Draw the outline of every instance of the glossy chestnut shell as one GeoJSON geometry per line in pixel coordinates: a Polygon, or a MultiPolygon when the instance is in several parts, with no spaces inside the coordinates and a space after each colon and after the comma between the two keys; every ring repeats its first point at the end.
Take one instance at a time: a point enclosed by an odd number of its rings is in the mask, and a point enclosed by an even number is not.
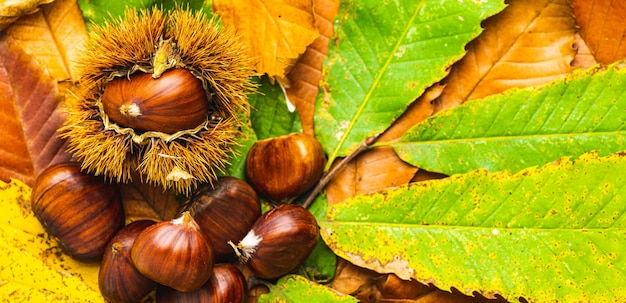
{"type": "Polygon", "coordinates": [[[315,185],[322,175],[326,160],[322,147],[315,137],[302,133],[295,133],[287,135],[258,141],[251,147],[247,156],[245,169],[247,179],[259,194],[279,203],[283,203],[305,192],[315,185]]]}
{"type": "Polygon", "coordinates": [[[180,216],[172,220],[159,222],[147,228],[137,236],[131,250],[131,259],[137,270],[147,277],[159,283],[183,292],[188,292],[200,288],[211,276],[214,261],[212,249],[209,242],[200,230],[197,224],[187,211],[180,216]]]}
{"type": "Polygon", "coordinates": [[[35,215],[44,226],[58,241],[60,245],[69,255],[78,260],[89,262],[101,260],[105,248],[110,240],[124,224],[124,211],[118,188],[114,185],[107,183],[101,178],[81,172],[79,163],[73,162],[66,162],[53,165],[44,170],[37,178],[33,187],[31,199],[32,203],[31,207],[35,215]]]}
{"type": "Polygon", "coordinates": [[[265,213],[255,222],[250,231],[235,248],[239,257],[256,276],[266,279],[273,279],[294,271],[310,254],[318,241],[319,231],[315,217],[307,210],[300,205],[290,204],[283,204],[265,213]]]}
{"type": "Polygon", "coordinates": [[[132,263],[130,255],[131,250],[136,237],[147,227],[156,223],[150,220],[139,220],[131,223],[122,228],[110,241],[105,251],[99,272],[98,281],[100,291],[107,302],[114,303],[127,303],[138,302],[156,287],[157,283],[141,274],[132,263]]]}
{"type": "Polygon", "coordinates": [[[233,265],[228,263],[216,264],[213,270],[213,274],[207,283],[197,290],[190,292],[180,292],[168,287],[161,287],[157,288],[156,299],[157,303],[195,303],[199,302],[212,303],[240,303],[244,302],[247,296],[247,287],[245,278],[241,272],[233,265]]]}
{"type": "Polygon", "coordinates": [[[243,238],[250,229],[252,225],[261,214],[261,208],[258,196],[252,187],[244,181],[233,177],[222,177],[214,184],[214,188],[207,184],[199,188],[190,199],[188,203],[190,213],[211,242],[216,260],[224,261],[235,254],[228,244],[229,241],[237,242],[243,238]]]}
{"type": "Polygon", "coordinates": [[[141,131],[156,131],[170,134],[176,132],[195,128],[206,120],[208,109],[208,104],[206,94],[201,82],[189,71],[185,69],[173,69],[166,72],[155,80],[151,74],[139,73],[132,74],[128,77],[118,77],[107,84],[102,97],[103,108],[109,119],[121,126],[141,131]]]}

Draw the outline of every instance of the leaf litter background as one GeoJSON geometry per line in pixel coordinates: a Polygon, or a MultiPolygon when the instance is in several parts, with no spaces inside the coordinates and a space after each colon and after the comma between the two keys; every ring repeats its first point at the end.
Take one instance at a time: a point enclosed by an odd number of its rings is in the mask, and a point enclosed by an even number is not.
{"type": "MultiPolygon", "coordinates": [[[[303,294],[314,293],[319,302],[353,301],[337,293],[351,294],[362,302],[463,302],[508,301],[613,302],[626,299],[623,216],[623,130],[625,111],[624,76],[618,61],[625,57],[626,5],[618,1],[513,1],[503,1],[397,2],[382,6],[377,1],[215,1],[212,6],[195,0],[185,4],[190,8],[220,15],[224,26],[235,26],[259,62],[256,69],[265,76],[259,81],[261,94],[250,98],[256,109],[241,152],[255,140],[299,130],[319,136],[334,165],[370,135],[381,134],[375,145],[342,168],[311,208],[322,225],[322,236],[333,252],[321,249],[307,262],[304,274],[319,284],[295,275],[280,279],[260,301],[301,301],[303,294]],[[265,36],[253,32],[265,27],[265,36]],[[298,110],[290,113],[287,102],[298,110]],[[335,265],[334,254],[341,257],[335,265]]],[[[63,118],[58,105],[76,77],[72,59],[86,39],[89,25],[121,14],[125,6],[108,1],[23,1],[0,4],[0,97],[1,114],[0,153],[2,256],[0,267],[0,297],[9,302],[78,300],[99,302],[96,282],[97,266],[80,264],[63,255],[28,210],[30,188],[38,172],[50,164],[69,159],[55,133],[63,118]]],[[[161,191],[142,184],[122,186],[128,220],[143,218],[164,219],[172,217],[178,202],[171,192],[163,200],[161,191]]],[[[130,7],[148,7],[154,4],[171,9],[173,2],[128,1],[130,7]]],[[[241,177],[241,159],[235,159],[229,173],[241,177]]]]}

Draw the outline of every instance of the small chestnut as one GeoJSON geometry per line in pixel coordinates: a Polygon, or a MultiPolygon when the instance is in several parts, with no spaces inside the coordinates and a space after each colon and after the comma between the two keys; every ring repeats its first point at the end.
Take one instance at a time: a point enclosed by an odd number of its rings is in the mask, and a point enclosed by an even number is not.
{"type": "Polygon", "coordinates": [[[246,236],[236,245],[230,242],[240,259],[256,276],[266,279],[276,278],[291,272],[301,264],[312,251],[318,240],[318,227],[315,217],[307,210],[300,205],[292,204],[284,204],[276,207],[263,214],[254,224],[246,236]]]}
{"type": "Polygon", "coordinates": [[[105,251],[99,272],[98,281],[100,291],[107,302],[114,303],[129,303],[138,302],[156,287],[157,283],[141,274],[135,267],[131,261],[130,252],[136,237],[147,227],[156,223],[150,220],[139,220],[131,223],[122,228],[110,241],[105,251]]]}
{"type": "Polygon", "coordinates": [[[159,303],[194,303],[198,302],[215,303],[240,303],[244,302],[247,296],[247,286],[245,278],[241,272],[233,265],[228,263],[223,263],[214,265],[213,273],[209,281],[200,288],[192,292],[180,292],[168,287],[157,287],[156,300],[159,303]]]}
{"type": "Polygon", "coordinates": [[[104,111],[111,120],[121,126],[143,131],[157,131],[165,133],[173,133],[184,130],[196,128],[206,120],[208,109],[207,98],[201,82],[187,69],[173,69],[166,72],[157,79],[153,78],[152,74],[138,73],[125,77],[119,77],[109,82],[104,91],[102,98],[102,103],[104,111]]]}
{"type": "Polygon", "coordinates": [[[245,169],[247,178],[250,183],[257,191],[261,195],[280,203],[285,203],[310,189],[321,178],[326,162],[326,158],[321,145],[315,137],[302,133],[293,133],[288,135],[257,141],[250,149],[246,159],[245,169]]]}
{"type": "Polygon", "coordinates": [[[147,277],[159,283],[183,292],[188,292],[199,288],[210,278],[214,262],[212,248],[197,224],[187,211],[175,219],[160,222],[148,227],[137,236],[131,250],[131,259],[137,270],[147,277]]]}
{"type": "Polygon", "coordinates": [[[53,165],[44,170],[36,179],[32,192],[32,209],[35,215],[44,226],[58,241],[63,250],[75,259],[88,262],[97,261],[101,259],[107,244],[110,240],[124,224],[124,211],[119,190],[115,185],[105,183],[103,179],[81,172],[80,164],[75,162],[66,162],[53,165]]]}
{"type": "Polygon", "coordinates": [[[257,218],[262,214],[258,196],[252,187],[242,180],[232,177],[220,177],[213,187],[208,184],[201,186],[192,196],[185,206],[203,231],[211,243],[216,260],[224,261],[229,257],[234,256],[232,248],[228,245],[228,241],[237,241],[243,238],[257,218]]]}

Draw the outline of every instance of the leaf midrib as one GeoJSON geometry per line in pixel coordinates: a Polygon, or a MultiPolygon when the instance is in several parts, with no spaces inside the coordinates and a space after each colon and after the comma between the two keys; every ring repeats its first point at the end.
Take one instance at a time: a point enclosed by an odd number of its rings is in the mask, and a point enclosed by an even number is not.
{"type": "Polygon", "coordinates": [[[451,230],[480,230],[491,231],[498,230],[498,235],[505,235],[507,231],[548,232],[581,232],[579,233],[592,232],[626,231],[626,227],[589,228],[565,228],[561,227],[555,228],[525,227],[506,227],[484,226],[443,225],[429,224],[396,223],[367,221],[346,221],[335,220],[331,221],[319,221],[322,228],[335,226],[343,226],[348,225],[352,226],[379,227],[389,227],[393,228],[397,227],[406,228],[434,229],[451,230]]]}
{"type": "Polygon", "coordinates": [[[417,141],[408,141],[384,142],[375,144],[372,146],[389,146],[422,145],[426,145],[434,143],[450,143],[476,141],[494,141],[505,140],[522,139],[526,138],[530,140],[540,138],[549,138],[585,136],[617,135],[626,133],[626,130],[621,130],[617,131],[591,132],[551,134],[518,135],[507,136],[503,135],[491,137],[458,138],[441,140],[417,141]]]}
{"type": "Polygon", "coordinates": [[[400,37],[395,44],[392,50],[387,57],[385,62],[381,68],[366,94],[363,101],[356,112],[332,153],[329,157],[325,170],[329,170],[331,166],[348,137],[364,109],[371,99],[372,94],[378,86],[383,76],[391,64],[399,48],[402,44],[408,33],[418,14],[424,6],[425,0],[422,0],[417,6],[413,14],[407,23],[400,37]]]}

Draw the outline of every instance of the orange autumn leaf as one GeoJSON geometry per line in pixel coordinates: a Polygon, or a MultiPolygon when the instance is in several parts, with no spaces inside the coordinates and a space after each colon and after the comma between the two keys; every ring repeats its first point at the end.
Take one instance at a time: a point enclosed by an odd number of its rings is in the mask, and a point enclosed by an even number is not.
{"type": "Polygon", "coordinates": [[[234,0],[213,1],[213,9],[221,18],[225,26],[233,27],[244,43],[248,46],[249,56],[257,59],[256,70],[259,74],[267,74],[271,77],[282,78],[289,70],[296,60],[318,36],[313,13],[313,5],[312,0],[256,0],[252,1],[234,0]]]}
{"type": "Polygon", "coordinates": [[[383,147],[364,152],[344,167],[332,180],[326,187],[326,192],[329,204],[338,203],[357,194],[365,194],[391,187],[405,184],[409,182],[417,171],[416,168],[402,161],[391,148],[383,147]]]}
{"type": "Polygon", "coordinates": [[[585,0],[572,0],[573,11],[580,29],[581,35],[597,61],[604,64],[609,64],[622,59],[626,58],[626,23],[623,18],[626,16],[626,2],[622,1],[606,0],[597,0],[593,1],[585,0]]]}
{"type": "Polygon", "coordinates": [[[285,90],[287,96],[296,108],[301,118],[303,132],[314,135],[314,124],[313,119],[314,115],[316,98],[319,91],[319,83],[322,77],[322,67],[324,59],[327,57],[330,39],[334,34],[333,25],[333,21],[339,10],[339,0],[314,0],[315,23],[321,35],[311,44],[295,64],[287,76],[289,85],[285,90]]]}
{"type": "Polygon", "coordinates": [[[0,135],[0,179],[8,183],[11,177],[19,179],[31,186],[37,174],[49,165],[53,163],[69,160],[70,156],[65,152],[65,142],[57,138],[57,130],[63,119],[59,106],[61,99],[56,81],[51,77],[37,64],[33,58],[25,53],[10,38],[0,39],[0,96],[0,119],[2,123],[0,135]]]}
{"type": "Polygon", "coordinates": [[[526,1],[511,1],[508,7],[499,14],[487,19],[484,23],[485,30],[478,38],[468,44],[468,51],[464,58],[453,66],[449,75],[443,82],[447,85],[437,102],[440,107],[436,111],[452,107],[467,101],[502,92],[513,87],[522,87],[543,84],[561,77],[575,69],[570,65],[576,53],[573,44],[575,40],[576,27],[569,3],[565,0],[528,0],[526,1]]]}
{"type": "Polygon", "coordinates": [[[38,12],[21,17],[4,30],[6,35],[12,38],[27,53],[33,56],[40,64],[46,68],[51,76],[58,81],[77,80],[77,73],[75,59],[80,48],[88,40],[82,13],[75,0],[57,0],[52,3],[41,6],[38,12]]]}

